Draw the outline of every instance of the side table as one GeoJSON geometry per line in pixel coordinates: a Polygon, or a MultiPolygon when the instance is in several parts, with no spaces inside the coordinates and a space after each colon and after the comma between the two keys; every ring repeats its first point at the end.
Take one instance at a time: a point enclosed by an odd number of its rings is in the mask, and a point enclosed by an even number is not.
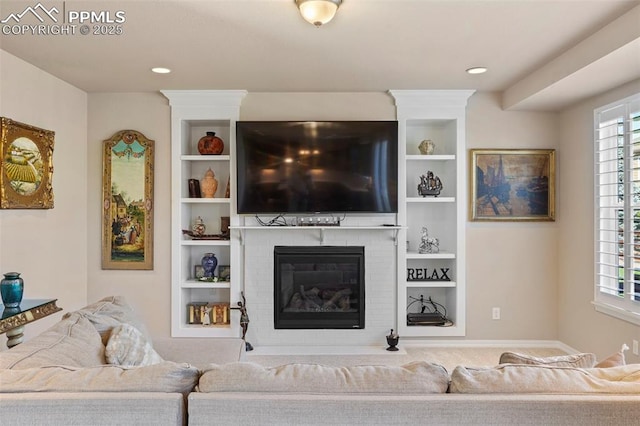
{"type": "Polygon", "coordinates": [[[57,299],[24,299],[17,308],[8,308],[0,303],[0,334],[6,333],[8,340],[6,345],[10,348],[15,346],[23,341],[24,325],[33,322],[57,312],[63,310],[56,305],[57,299]]]}

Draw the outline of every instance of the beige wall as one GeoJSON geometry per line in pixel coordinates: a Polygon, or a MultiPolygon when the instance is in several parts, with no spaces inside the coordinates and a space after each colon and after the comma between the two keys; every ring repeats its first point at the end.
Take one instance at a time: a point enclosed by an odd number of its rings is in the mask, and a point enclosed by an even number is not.
{"type": "MultiPolygon", "coordinates": [[[[557,240],[559,224],[555,222],[467,222],[467,339],[522,339],[557,340],[557,275],[558,265],[557,240]],[[492,320],[492,307],[501,308],[501,320],[492,320]]],[[[467,113],[467,148],[529,149],[558,148],[558,119],[557,114],[501,110],[499,95],[494,93],[477,93],[470,98],[467,113]]]]}
{"type": "MultiPolygon", "coordinates": [[[[595,311],[591,303],[594,293],[594,238],[593,145],[593,113],[594,109],[635,93],[640,93],[640,79],[606,94],[585,101],[561,113],[559,169],[562,177],[560,189],[562,203],[560,207],[562,214],[558,223],[560,233],[558,243],[558,250],[560,258],[558,281],[559,297],[558,338],[573,347],[586,351],[593,351],[601,357],[617,351],[625,341],[630,347],[633,339],[640,340],[640,327],[595,311]]],[[[633,362],[640,362],[640,357],[634,356],[627,352],[627,360],[633,362]]]]}
{"type": "Polygon", "coordinates": [[[88,194],[86,207],[89,225],[87,230],[88,248],[87,262],[88,266],[87,295],[90,302],[109,295],[123,295],[139,312],[153,336],[170,336],[170,282],[171,278],[170,259],[170,111],[167,99],[159,93],[89,93],[88,109],[89,113],[87,147],[88,174],[87,178],[88,194]],[[123,270],[101,270],[102,147],[102,142],[118,131],[126,129],[137,130],[155,142],[154,209],[154,269],[149,271],[123,270]]]}
{"type": "MultiPolygon", "coordinates": [[[[139,308],[155,335],[169,335],[170,290],[169,187],[170,178],[169,155],[169,104],[161,95],[128,93],[124,94],[90,94],[89,98],[88,201],[89,223],[89,248],[88,295],[90,300],[109,294],[124,294],[139,308]],[[99,235],[100,227],[100,141],[125,128],[135,128],[156,141],[155,210],[155,248],[156,266],[154,271],[101,271],[99,235]]],[[[483,224],[469,223],[467,244],[468,274],[468,339],[527,339],[548,340],[557,339],[557,254],[556,247],[557,223],[483,224]],[[503,320],[499,321],[490,320],[493,306],[501,307],[503,320]]],[[[350,119],[395,119],[395,109],[392,98],[384,93],[251,93],[242,101],[241,120],[350,119]]],[[[500,110],[499,95],[477,93],[470,100],[468,111],[468,147],[497,148],[557,148],[558,116],[551,113],[507,112],[500,110]]]]}
{"type": "MultiPolygon", "coordinates": [[[[28,297],[58,297],[66,312],[106,295],[123,294],[139,310],[154,336],[169,336],[170,320],[170,111],[167,100],[160,94],[136,93],[101,93],[89,95],[0,50],[0,115],[56,131],[54,187],[55,208],[51,210],[0,210],[0,271],[18,270],[24,274],[28,297]],[[100,246],[102,174],[101,142],[122,129],[135,129],[156,141],[155,191],[155,266],[153,271],[114,271],[100,269],[100,246]]],[[[557,148],[558,157],[558,188],[557,221],[552,223],[467,223],[467,271],[468,339],[513,339],[560,340],[578,349],[593,351],[602,356],[618,349],[621,343],[640,338],[638,327],[594,312],[590,304],[593,292],[592,249],[592,108],[640,90],[640,81],[603,96],[582,103],[560,114],[502,111],[497,93],[476,93],[469,101],[467,120],[467,148],[557,148]],[[502,321],[491,320],[491,307],[501,307],[502,321]]],[[[384,93],[298,94],[254,93],[244,99],[241,119],[389,119],[394,117],[393,101],[384,93]]],[[[27,327],[27,337],[39,332],[59,318],[60,314],[27,327]]]]}
{"type": "MultiPolygon", "coordinates": [[[[86,139],[87,117],[87,95],[82,91],[38,69],[16,57],[0,50],[0,115],[11,119],[54,131],[55,139],[53,158],[54,173],[53,178],[54,208],[47,210],[0,210],[0,272],[16,271],[21,272],[25,282],[24,298],[59,298],[58,305],[67,311],[83,307],[87,297],[87,215],[87,146],[86,139]]],[[[62,316],[61,312],[26,327],[25,335],[27,339],[39,333],[50,326],[62,316]]],[[[0,339],[0,347],[4,347],[4,339],[0,339]]]]}

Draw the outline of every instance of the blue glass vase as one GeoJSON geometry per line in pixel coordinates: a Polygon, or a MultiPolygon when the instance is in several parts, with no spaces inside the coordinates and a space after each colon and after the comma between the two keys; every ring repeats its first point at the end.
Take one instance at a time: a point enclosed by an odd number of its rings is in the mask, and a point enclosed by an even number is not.
{"type": "Polygon", "coordinates": [[[14,272],[4,273],[4,277],[0,282],[0,293],[3,304],[7,308],[15,308],[19,306],[22,300],[23,295],[24,283],[22,278],[20,278],[20,273],[14,272]]]}
{"type": "Polygon", "coordinates": [[[201,262],[204,272],[204,278],[213,278],[215,269],[218,263],[218,261],[214,253],[206,253],[203,257],[201,262]]]}

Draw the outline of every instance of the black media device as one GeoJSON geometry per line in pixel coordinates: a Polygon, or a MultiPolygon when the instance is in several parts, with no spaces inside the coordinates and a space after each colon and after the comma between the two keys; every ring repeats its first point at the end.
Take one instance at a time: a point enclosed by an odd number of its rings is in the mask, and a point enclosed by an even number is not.
{"type": "Polygon", "coordinates": [[[238,121],[236,125],[237,193],[237,213],[242,214],[297,214],[320,213],[397,213],[398,161],[398,121],[313,121],[309,122],[277,121],[238,121]]]}

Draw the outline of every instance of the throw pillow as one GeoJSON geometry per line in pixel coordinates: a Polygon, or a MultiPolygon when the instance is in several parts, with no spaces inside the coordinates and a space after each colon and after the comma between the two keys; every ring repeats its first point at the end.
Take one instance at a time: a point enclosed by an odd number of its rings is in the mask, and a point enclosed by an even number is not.
{"type": "Polygon", "coordinates": [[[109,340],[105,349],[105,356],[107,363],[116,365],[129,366],[144,366],[156,364],[163,361],[159,354],[155,351],[150,343],[138,329],[128,324],[123,324],[112,329],[109,340]]]}
{"type": "Polygon", "coordinates": [[[630,348],[625,344],[623,344],[621,350],[609,356],[596,364],[595,368],[607,368],[619,366],[626,365],[625,354],[624,356],[624,351],[630,348]]]}
{"type": "Polygon", "coordinates": [[[596,356],[592,353],[585,353],[547,357],[538,357],[512,352],[505,352],[500,356],[499,364],[515,364],[538,365],[544,365],[562,367],[591,368],[596,364],[596,356]]]}
{"type": "Polygon", "coordinates": [[[150,336],[144,324],[137,316],[132,308],[122,296],[110,296],[102,299],[79,310],[74,312],[85,317],[91,322],[101,335],[103,343],[106,347],[112,328],[122,324],[130,324],[139,330],[150,341],[150,336]]]}
{"type": "Polygon", "coordinates": [[[91,323],[84,317],[72,314],[63,319],[36,337],[5,351],[0,351],[0,368],[7,369],[20,369],[61,365],[80,367],[88,367],[104,364],[104,347],[99,335],[91,323]]]}
{"type": "Polygon", "coordinates": [[[486,394],[497,393],[508,393],[523,394],[527,393],[558,394],[572,393],[577,394],[640,394],[640,364],[608,368],[595,368],[587,369],[568,367],[556,367],[540,365],[504,364],[491,368],[468,368],[457,366],[451,374],[450,393],[486,394]]]}
{"type": "Polygon", "coordinates": [[[178,392],[186,395],[193,390],[198,380],[199,370],[188,364],[180,364],[166,361],[152,366],[137,367],[105,366],[81,368],[69,367],[55,367],[33,368],[18,370],[0,370],[0,393],[25,392],[178,392]]]}
{"type": "Polygon", "coordinates": [[[198,392],[253,392],[316,393],[330,394],[341,393],[393,393],[410,394],[443,393],[447,391],[449,378],[446,369],[442,366],[422,361],[418,361],[401,366],[364,366],[336,367],[313,364],[288,364],[275,367],[266,367],[250,362],[238,362],[221,365],[210,365],[201,376],[198,386],[198,392]]]}

